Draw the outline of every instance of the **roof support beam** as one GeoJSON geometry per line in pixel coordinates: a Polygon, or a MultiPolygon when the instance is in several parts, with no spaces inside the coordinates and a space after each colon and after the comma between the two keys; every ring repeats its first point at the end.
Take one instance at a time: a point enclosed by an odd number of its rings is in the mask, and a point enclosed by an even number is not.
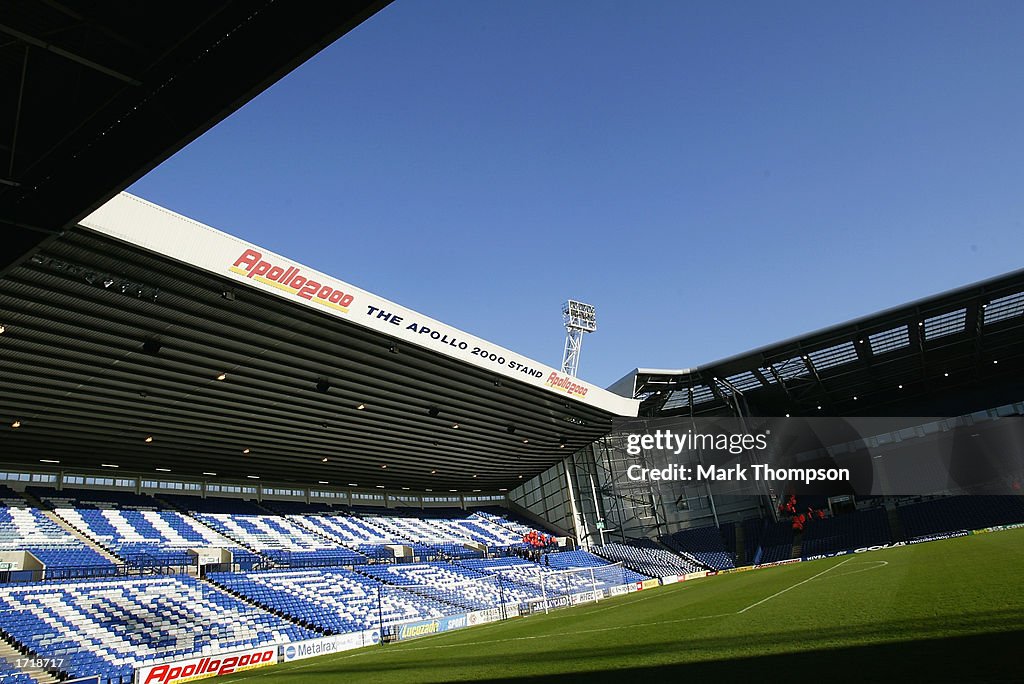
{"type": "Polygon", "coordinates": [[[0,24],[0,32],[4,33],[33,46],[40,48],[76,63],[130,85],[135,86],[141,86],[141,82],[134,78],[57,46],[8,26],[0,24]]]}

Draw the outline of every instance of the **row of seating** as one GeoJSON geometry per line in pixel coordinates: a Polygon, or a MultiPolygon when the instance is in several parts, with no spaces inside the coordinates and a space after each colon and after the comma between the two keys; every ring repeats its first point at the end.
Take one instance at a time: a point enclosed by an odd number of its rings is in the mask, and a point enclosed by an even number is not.
{"type": "MultiPolygon", "coordinates": [[[[46,504],[70,526],[129,565],[146,567],[190,564],[190,548],[229,548],[243,567],[254,568],[267,563],[300,567],[365,564],[374,561],[405,560],[408,556],[400,547],[411,549],[411,559],[465,559],[483,557],[487,548],[493,551],[522,546],[523,524],[491,513],[475,513],[457,509],[383,511],[299,502],[255,502],[225,498],[162,494],[158,497],[125,491],[62,489],[28,487],[26,493],[46,504]],[[253,558],[253,552],[269,560],[262,562],[253,558]]],[[[9,499],[19,506],[10,513],[0,513],[0,548],[23,549],[38,537],[48,547],[85,549],[89,565],[111,564],[47,518],[13,491],[7,490],[9,499]]],[[[84,563],[86,559],[69,557],[63,565],[84,563]]]]}
{"type": "Polygon", "coordinates": [[[897,513],[906,538],[911,539],[953,531],[978,529],[1016,523],[1024,522],[1024,496],[958,496],[911,504],[897,507],[897,513]]]}
{"type": "Polygon", "coordinates": [[[14,664],[9,662],[0,656],[0,681],[4,684],[36,684],[36,680],[32,676],[18,668],[14,664]]]}
{"type": "Polygon", "coordinates": [[[665,549],[658,547],[655,543],[648,540],[638,540],[624,543],[614,542],[596,548],[595,552],[604,558],[614,562],[621,562],[628,568],[651,577],[661,577],[671,575],[683,575],[703,569],[699,565],[665,549]]]}
{"type": "Polygon", "coordinates": [[[24,499],[5,487],[5,491],[0,498],[0,551],[28,551],[46,565],[48,577],[63,578],[104,574],[114,574],[116,566],[38,510],[30,507],[24,499]]]}
{"type": "Polygon", "coordinates": [[[733,541],[731,549],[735,549],[735,531],[733,526],[729,525],[720,529],[713,526],[693,528],[677,531],[671,534],[661,537],[661,541],[671,548],[690,557],[702,565],[712,570],[722,570],[735,567],[735,558],[734,553],[728,550],[723,541],[725,535],[731,533],[733,541]]]}
{"type": "Polygon", "coordinates": [[[236,598],[195,578],[177,577],[115,578],[58,583],[53,582],[0,586],[0,608],[3,632],[21,648],[26,649],[35,657],[62,662],[61,670],[71,677],[97,675],[109,681],[129,681],[137,667],[162,660],[223,652],[287,640],[314,638],[320,635],[236,598]]]}
{"type": "Polygon", "coordinates": [[[389,624],[411,620],[437,618],[454,612],[451,605],[411,592],[381,591],[382,582],[352,571],[339,568],[320,568],[313,570],[275,570],[247,573],[214,573],[207,576],[210,580],[270,610],[279,611],[294,620],[311,625],[325,633],[336,634],[378,628],[382,622],[389,624]]]}
{"type": "Polygon", "coordinates": [[[803,559],[817,555],[877,545],[883,545],[893,540],[889,524],[887,511],[883,508],[875,508],[859,512],[853,512],[833,517],[816,520],[806,526],[803,535],[801,548],[803,559]]]}

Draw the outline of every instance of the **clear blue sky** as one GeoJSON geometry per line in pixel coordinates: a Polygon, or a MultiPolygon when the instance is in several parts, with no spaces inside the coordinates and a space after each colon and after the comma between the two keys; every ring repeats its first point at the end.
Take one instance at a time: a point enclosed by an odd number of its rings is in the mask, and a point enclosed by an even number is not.
{"type": "Polygon", "coordinates": [[[559,365],[564,338],[559,305],[572,296],[597,306],[599,330],[584,342],[580,376],[603,387],[635,367],[681,367],[698,365],[1024,266],[1024,2],[620,2],[399,0],[311,60],[131,187],[129,191],[550,365],[559,365]]]}

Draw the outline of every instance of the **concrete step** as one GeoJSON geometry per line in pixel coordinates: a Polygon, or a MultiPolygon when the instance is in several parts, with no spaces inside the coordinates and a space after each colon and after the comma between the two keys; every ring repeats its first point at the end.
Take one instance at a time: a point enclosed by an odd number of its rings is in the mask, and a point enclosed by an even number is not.
{"type": "Polygon", "coordinates": [[[93,540],[54,511],[40,509],[41,513],[81,541],[87,546],[95,551],[108,560],[116,565],[124,565],[125,561],[121,559],[93,540]]]}
{"type": "Polygon", "coordinates": [[[32,658],[21,653],[10,643],[4,638],[0,638],[0,660],[5,660],[18,669],[28,674],[39,684],[57,684],[58,679],[46,671],[41,668],[30,666],[32,658]]]}

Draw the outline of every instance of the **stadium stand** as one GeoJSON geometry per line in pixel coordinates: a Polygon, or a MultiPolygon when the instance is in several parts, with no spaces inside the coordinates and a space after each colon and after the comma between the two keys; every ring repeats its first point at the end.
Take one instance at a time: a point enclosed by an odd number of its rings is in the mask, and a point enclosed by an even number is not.
{"type": "Polygon", "coordinates": [[[413,592],[395,590],[383,591],[381,582],[365,575],[339,568],[326,568],[314,570],[296,570],[288,569],[249,573],[213,573],[207,576],[213,582],[257,604],[328,633],[336,634],[378,628],[382,620],[386,624],[441,617],[456,612],[451,605],[413,592]]]}
{"type": "MultiPolygon", "coordinates": [[[[575,551],[548,553],[544,555],[543,564],[552,568],[565,570],[583,568],[593,568],[602,569],[612,565],[606,560],[584,550],[573,550],[575,551]]],[[[646,580],[651,578],[624,567],[623,572],[624,581],[628,583],[646,580]]]]}
{"type": "Polygon", "coordinates": [[[195,518],[225,536],[272,559],[283,563],[290,562],[325,564],[329,561],[344,564],[366,562],[365,556],[300,525],[286,517],[264,514],[196,513],[195,518]]]}
{"type": "Polygon", "coordinates": [[[889,543],[892,539],[887,513],[884,508],[874,508],[868,510],[848,513],[831,518],[815,520],[805,527],[802,540],[802,558],[807,558],[818,555],[889,543]]]}
{"type": "Polygon", "coordinates": [[[907,540],[912,540],[938,534],[997,526],[1024,522],[1024,496],[959,496],[932,500],[897,507],[897,513],[907,540]]]}
{"type": "Polygon", "coordinates": [[[517,557],[464,560],[461,564],[482,573],[498,575],[511,584],[501,584],[506,601],[530,602],[555,594],[576,593],[608,588],[636,581],[636,573],[615,565],[592,566],[596,571],[593,577],[588,572],[574,572],[555,568],[517,557]]]}
{"type": "Polygon", "coordinates": [[[480,581],[489,577],[485,574],[456,564],[440,563],[416,563],[414,564],[380,565],[361,567],[359,571],[386,584],[397,586],[412,590],[458,607],[463,610],[480,610],[500,605],[503,600],[501,583],[494,581],[493,577],[488,581],[480,581]]]}
{"type": "Polygon", "coordinates": [[[28,551],[45,565],[46,578],[65,578],[113,574],[117,569],[113,563],[60,526],[7,487],[0,495],[0,551],[28,551]]]}
{"type": "Polygon", "coordinates": [[[774,562],[789,559],[792,553],[794,535],[791,522],[787,520],[775,522],[765,519],[756,518],[743,521],[748,562],[755,565],[774,562]]]}
{"type": "Polygon", "coordinates": [[[243,602],[210,585],[186,576],[145,578],[113,578],[0,586],[0,611],[4,612],[3,631],[22,649],[34,657],[61,661],[61,676],[99,676],[104,683],[119,684],[130,682],[137,667],[166,659],[210,654],[292,639],[316,638],[317,633],[290,623],[277,616],[243,602]]]}
{"type": "Polygon", "coordinates": [[[234,548],[235,543],[192,518],[173,510],[152,497],[131,492],[100,492],[66,489],[60,491],[29,487],[30,492],[41,501],[52,507],[55,513],[77,530],[107,550],[134,566],[183,566],[193,563],[187,549],[208,547],[221,548],[234,548]]]}
{"type": "Polygon", "coordinates": [[[628,568],[644,575],[652,577],[662,577],[672,575],[683,575],[704,569],[697,564],[658,546],[655,542],[648,540],[636,540],[623,543],[611,543],[595,548],[595,553],[613,562],[621,562],[628,568]]]}
{"type": "Polygon", "coordinates": [[[37,684],[36,680],[30,675],[22,671],[4,659],[0,657],[0,681],[4,684],[37,684]]]}
{"type": "MultiPolygon", "coordinates": [[[[723,537],[718,528],[711,526],[676,531],[661,538],[662,542],[674,550],[688,556],[707,568],[714,570],[721,570],[735,567],[735,559],[733,554],[728,551],[723,541],[723,537]]],[[[729,528],[733,535],[733,547],[735,547],[735,528],[731,525],[729,528]]]]}

